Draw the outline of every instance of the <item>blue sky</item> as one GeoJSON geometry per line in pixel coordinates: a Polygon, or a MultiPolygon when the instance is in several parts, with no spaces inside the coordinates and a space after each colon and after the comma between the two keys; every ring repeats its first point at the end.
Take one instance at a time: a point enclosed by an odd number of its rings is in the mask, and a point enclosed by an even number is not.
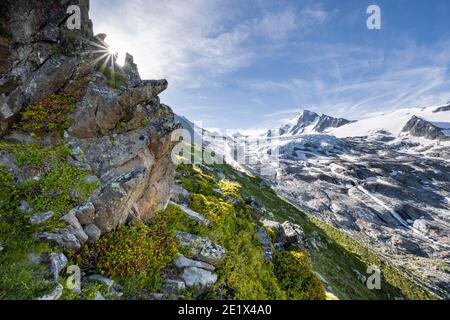
{"type": "Polygon", "coordinates": [[[375,1],[351,0],[296,1],[268,0],[132,0],[91,0],[90,16],[94,23],[94,32],[108,33],[107,42],[121,54],[126,51],[134,56],[142,77],[147,79],[166,78],[169,82],[169,89],[161,95],[161,100],[172,107],[174,111],[196,121],[202,121],[205,127],[225,129],[254,129],[271,127],[293,116],[302,109],[355,119],[363,118],[370,114],[405,107],[436,105],[450,100],[450,0],[397,0],[375,1]],[[382,17],[382,30],[370,30],[366,28],[367,7],[373,4],[380,5],[382,17]]]}

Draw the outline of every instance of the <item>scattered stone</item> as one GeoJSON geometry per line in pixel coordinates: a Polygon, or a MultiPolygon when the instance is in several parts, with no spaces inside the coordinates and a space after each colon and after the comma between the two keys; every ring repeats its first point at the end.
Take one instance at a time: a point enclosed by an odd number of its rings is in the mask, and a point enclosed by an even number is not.
{"type": "Polygon", "coordinates": [[[90,202],[88,202],[75,208],[70,211],[75,214],[76,217],[81,225],[86,225],[90,224],[94,222],[95,214],[95,209],[94,205],[90,202]]]}
{"type": "Polygon", "coordinates": [[[97,291],[93,300],[99,301],[106,300],[102,294],[101,293],[97,291]]]}
{"type": "Polygon", "coordinates": [[[176,203],[179,204],[185,204],[189,202],[191,198],[191,196],[189,192],[181,186],[175,184],[172,189],[171,192],[171,200],[176,203]]]}
{"type": "Polygon", "coordinates": [[[58,284],[54,291],[49,294],[39,298],[36,300],[49,300],[47,301],[57,300],[60,298],[63,292],[64,287],[60,284],[58,284]]]}
{"type": "Polygon", "coordinates": [[[93,243],[100,239],[101,234],[101,230],[94,224],[89,224],[84,228],[84,232],[87,234],[88,238],[88,242],[93,243]]]}
{"type": "Polygon", "coordinates": [[[285,249],[283,244],[279,242],[275,242],[277,243],[274,243],[274,248],[279,251],[284,251],[285,249]]]}
{"type": "Polygon", "coordinates": [[[208,238],[201,237],[187,233],[178,231],[176,234],[176,237],[179,241],[182,246],[186,248],[189,248],[195,259],[212,264],[214,264],[221,260],[224,257],[225,251],[222,247],[214,243],[208,238]]]}
{"type": "Polygon", "coordinates": [[[164,282],[163,289],[164,287],[164,293],[170,295],[176,295],[186,289],[186,285],[184,281],[181,280],[167,279],[164,282]]]}
{"type": "Polygon", "coordinates": [[[207,288],[213,285],[217,280],[218,276],[211,272],[200,268],[192,267],[184,268],[181,276],[185,283],[187,287],[198,286],[203,288],[207,288]]]}
{"type": "Polygon", "coordinates": [[[54,281],[58,283],[59,278],[59,274],[65,267],[68,261],[67,257],[62,253],[52,253],[50,256],[51,267],[51,271],[54,277],[54,281]]]}
{"type": "Polygon", "coordinates": [[[213,272],[215,269],[215,267],[207,263],[190,259],[181,254],[177,254],[174,264],[177,268],[181,269],[189,267],[195,267],[204,269],[213,272]]]}
{"type": "Polygon", "coordinates": [[[70,230],[66,229],[58,229],[57,231],[52,233],[46,232],[42,233],[38,236],[38,240],[44,240],[44,239],[55,243],[60,246],[64,248],[76,250],[80,249],[81,245],[80,241],[70,230]]]}
{"type": "Polygon", "coordinates": [[[276,221],[266,219],[262,219],[264,220],[261,220],[261,224],[262,223],[264,227],[269,228],[274,228],[278,230],[280,226],[280,223],[276,221]]]}
{"type": "Polygon", "coordinates": [[[31,224],[39,224],[44,222],[50,219],[54,216],[54,212],[52,211],[49,211],[36,215],[31,216],[29,220],[31,224]]]}
{"type": "Polygon", "coordinates": [[[251,206],[256,217],[257,218],[259,218],[264,216],[267,214],[267,210],[259,203],[252,197],[248,198],[246,198],[245,201],[246,204],[251,206]]]}
{"type": "Polygon", "coordinates": [[[260,240],[264,253],[264,257],[265,261],[270,261],[273,259],[273,255],[271,243],[271,239],[264,228],[260,227],[259,227],[256,233],[257,238],[260,240]]]}
{"type": "Polygon", "coordinates": [[[124,294],[119,291],[120,287],[118,284],[116,284],[114,280],[108,278],[101,275],[96,274],[94,275],[90,275],[86,277],[83,278],[83,280],[92,282],[92,281],[104,283],[107,289],[107,294],[108,296],[112,296],[118,298],[119,298],[124,294]]]}
{"type": "Polygon", "coordinates": [[[151,293],[149,296],[150,300],[164,300],[165,296],[163,293],[151,293]]]}
{"type": "Polygon", "coordinates": [[[185,212],[188,217],[200,224],[202,224],[208,226],[210,223],[210,221],[205,217],[199,213],[196,212],[188,208],[184,205],[180,205],[176,203],[171,201],[171,204],[176,206],[185,212]]]}
{"type": "Polygon", "coordinates": [[[0,243],[0,251],[1,253],[4,249],[4,245],[3,247],[2,243],[0,243]]]}
{"type": "Polygon", "coordinates": [[[93,274],[95,275],[90,275],[83,278],[83,280],[85,280],[89,282],[100,282],[104,284],[105,284],[108,289],[112,288],[115,284],[115,281],[106,277],[102,276],[103,275],[93,274]]]}
{"type": "Polygon", "coordinates": [[[307,241],[304,232],[300,226],[287,221],[280,225],[278,237],[281,243],[285,246],[293,245],[298,246],[303,249],[308,249],[307,241]]]}
{"type": "Polygon", "coordinates": [[[82,243],[86,242],[88,240],[88,236],[87,236],[77,218],[74,213],[71,211],[65,215],[61,218],[61,220],[67,222],[69,225],[69,231],[75,235],[78,240],[82,243]]]}
{"type": "Polygon", "coordinates": [[[25,200],[21,200],[20,203],[20,205],[19,210],[23,213],[28,213],[33,211],[33,209],[25,200]]]}

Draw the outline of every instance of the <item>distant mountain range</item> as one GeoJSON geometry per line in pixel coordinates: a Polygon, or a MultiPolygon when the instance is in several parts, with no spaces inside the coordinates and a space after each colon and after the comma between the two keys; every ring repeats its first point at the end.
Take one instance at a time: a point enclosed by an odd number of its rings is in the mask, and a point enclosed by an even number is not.
{"type": "MultiPolygon", "coordinates": [[[[357,121],[352,121],[304,110],[281,126],[267,130],[265,134],[247,138],[259,140],[255,145],[249,140],[245,160],[235,158],[239,137],[225,137],[226,145],[214,141],[214,135],[204,129],[203,134],[204,145],[224,156],[226,162],[237,168],[262,177],[281,196],[299,208],[307,211],[323,221],[341,230],[387,259],[413,277],[421,284],[442,297],[450,298],[450,224],[450,104],[440,107],[402,109],[373,116],[357,121]],[[280,145],[277,161],[270,154],[271,145],[267,141],[279,136],[280,145]],[[268,175],[264,172],[274,172],[268,175]]],[[[192,131],[193,129],[188,120],[181,123],[192,131]]]]}

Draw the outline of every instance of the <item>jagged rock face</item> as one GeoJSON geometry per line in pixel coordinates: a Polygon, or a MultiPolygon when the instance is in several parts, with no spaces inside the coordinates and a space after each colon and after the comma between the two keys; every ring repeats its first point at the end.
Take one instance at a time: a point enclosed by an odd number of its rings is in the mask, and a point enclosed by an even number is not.
{"type": "Polygon", "coordinates": [[[0,67],[2,74],[0,80],[0,137],[18,142],[35,142],[43,144],[64,142],[72,148],[72,164],[80,168],[92,171],[101,187],[93,193],[87,203],[67,214],[65,218],[69,221],[70,227],[51,234],[42,234],[41,238],[49,239],[63,246],[77,249],[84,241],[95,241],[99,236],[114,229],[120,224],[136,220],[147,220],[154,212],[164,208],[168,202],[173,181],[174,165],[171,160],[171,152],[175,142],[171,141],[171,134],[177,127],[174,123],[174,114],[168,106],[161,104],[158,95],[168,87],[167,80],[141,80],[132,56],[128,54],[124,68],[116,67],[124,77],[123,84],[117,87],[109,85],[106,75],[98,71],[95,59],[99,57],[98,48],[93,42],[103,46],[106,35],[93,36],[92,25],[88,15],[89,0],[66,1],[7,0],[1,2],[0,67]],[[11,126],[26,107],[70,84],[83,82],[83,94],[71,115],[72,125],[64,132],[64,136],[56,139],[46,136],[36,139],[13,130],[11,126]],[[81,10],[81,30],[69,30],[65,22],[68,17],[66,11],[69,5],[78,5],[81,10]]]}
{"type": "Polygon", "coordinates": [[[267,137],[282,136],[292,136],[299,135],[307,133],[321,133],[328,129],[333,128],[338,128],[353,121],[341,118],[335,118],[324,114],[320,116],[316,113],[308,110],[303,110],[301,113],[284,125],[276,129],[271,129],[267,131],[266,135],[267,137]]]}
{"type": "Polygon", "coordinates": [[[427,121],[416,116],[413,116],[407,123],[401,132],[407,132],[416,137],[422,137],[433,140],[438,139],[447,139],[441,128],[438,127],[427,121]]]}
{"type": "Polygon", "coordinates": [[[342,126],[351,122],[349,120],[341,118],[335,118],[330,116],[324,115],[322,115],[314,128],[314,131],[319,133],[329,128],[337,128],[342,126]]]}
{"type": "Polygon", "coordinates": [[[450,111],[450,103],[449,101],[448,105],[440,107],[433,111],[435,113],[441,112],[450,111]]]}
{"type": "Polygon", "coordinates": [[[304,128],[312,124],[318,120],[319,116],[318,114],[307,110],[304,110],[300,116],[299,117],[297,122],[289,131],[293,134],[297,134],[301,133],[304,128]]]}
{"type": "Polygon", "coordinates": [[[68,5],[60,5],[61,1],[17,0],[6,0],[1,3],[0,27],[2,31],[0,35],[0,136],[4,133],[20,111],[27,105],[35,102],[65,85],[74,73],[77,62],[71,57],[78,54],[84,45],[80,39],[87,39],[92,37],[92,24],[88,17],[89,4],[88,0],[77,0],[70,3],[79,6],[81,11],[81,30],[69,30],[64,22],[68,16],[66,12],[68,5]],[[68,56],[59,56],[54,53],[63,52],[68,56]]]}

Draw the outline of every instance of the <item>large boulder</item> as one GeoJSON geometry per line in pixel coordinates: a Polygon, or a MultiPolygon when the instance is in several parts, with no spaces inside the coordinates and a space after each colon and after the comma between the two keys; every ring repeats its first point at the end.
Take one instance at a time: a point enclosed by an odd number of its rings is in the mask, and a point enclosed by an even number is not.
{"type": "Polygon", "coordinates": [[[287,221],[279,226],[278,241],[285,246],[295,246],[299,247],[303,249],[307,249],[308,247],[307,240],[304,232],[302,228],[298,225],[292,223],[292,222],[287,221]]]}
{"type": "Polygon", "coordinates": [[[217,280],[218,276],[211,272],[200,268],[194,267],[190,267],[183,269],[181,276],[187,287],[199,286],[203,289],[207,288],[213,285],[217,280]]]}

